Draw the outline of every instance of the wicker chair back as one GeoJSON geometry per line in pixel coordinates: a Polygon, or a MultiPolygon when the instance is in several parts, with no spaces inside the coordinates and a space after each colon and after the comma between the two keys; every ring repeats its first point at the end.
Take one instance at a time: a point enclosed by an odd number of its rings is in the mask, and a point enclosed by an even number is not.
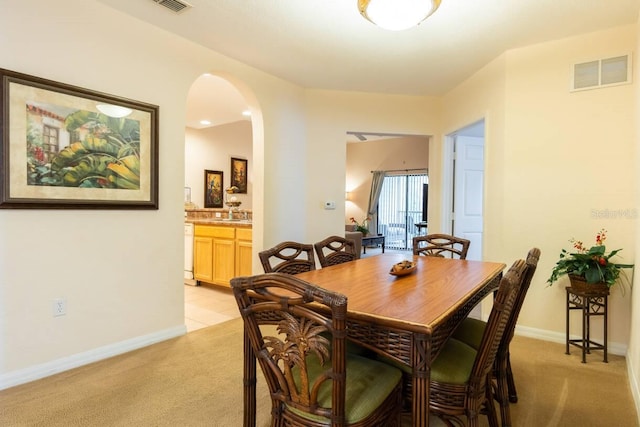
{"type": "Polygon", "coordinates": [[[303,272],[315,270],[315,258],[313,246],[310,244],[306,244],[290,241],[285,241],[269,249],[260,252],[259,257],[265,273],[277,272],[294,275],[303,272]]]}
{"type": "Polygon", "coordinates": [[[418,255],[448,257],[466,259],[467,253],[471,242],[469,240],[446,234],[430,234],[423,236],[417,236],[413,238],[413,254],[418,255]]]}

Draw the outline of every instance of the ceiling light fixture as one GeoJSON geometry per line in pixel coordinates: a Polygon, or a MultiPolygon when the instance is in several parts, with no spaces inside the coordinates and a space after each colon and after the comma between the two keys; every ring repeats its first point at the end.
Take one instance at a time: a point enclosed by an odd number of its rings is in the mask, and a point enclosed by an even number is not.
{"type": "Polygon", "coordinates": [[[211,125],[211,121],[207,120],[201,120],[200,123],[202,125],[208,126],[206,125],[211,125]]]}
{"type": "Polygon", "coordinates": [[[358,8],[363,17],[381,28],[393,31],[399,31],[408,29],[419,24],[436,11],[442,0],[358,0],[358,8]]]}

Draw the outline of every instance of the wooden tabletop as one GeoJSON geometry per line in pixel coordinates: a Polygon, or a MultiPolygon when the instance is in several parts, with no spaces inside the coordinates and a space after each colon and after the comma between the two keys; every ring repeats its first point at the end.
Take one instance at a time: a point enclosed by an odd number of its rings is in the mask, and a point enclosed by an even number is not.
{"type": "Polygon", "coordinates": [[[378,322],[382,321],[409,331],[428,333],[452,312],[464,304],[498,275],[506,266],[502,263],[474,261],[387,253],[312,271],[298,274],[297,277],[314,284],[346,295],[348,299],[348,311],[350,316],[378,322]],[[407,259],[417,263],[416,271],[406,276],[394,276],[388,273],[394,264],[407,259]]]}

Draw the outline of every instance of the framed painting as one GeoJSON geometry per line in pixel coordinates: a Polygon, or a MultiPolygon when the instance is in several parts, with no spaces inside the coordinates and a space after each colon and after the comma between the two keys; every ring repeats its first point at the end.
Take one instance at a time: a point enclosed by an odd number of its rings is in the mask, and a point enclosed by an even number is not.
{"type": "Polygon", "coordinates": [[[0,145],[0,208],[41,209],[158,209],[158,106],[148,104],[7,70],[0,68],[0,126],[2,130],[0,145]]]}
{"type": "Polygon", "coordinates": [[[233,158],[232,156],[230,169],[231,171],[231,187],[235,186],[238,190],[237,189],[236,193],[240,193],[247,194],[247,171],[248,161],[245,159],[233,158]]]}
{"type": "Polygon", "coordinates": [[[205,170],[204,197],[204,208],[222,208],[224,200],[223,185],[223,171],[205,170]]]}

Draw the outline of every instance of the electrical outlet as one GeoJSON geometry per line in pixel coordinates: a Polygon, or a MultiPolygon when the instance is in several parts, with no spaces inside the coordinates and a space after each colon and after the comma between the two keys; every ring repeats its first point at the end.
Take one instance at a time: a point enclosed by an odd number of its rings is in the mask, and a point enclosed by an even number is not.
{"type": "Polygon", "coordinates": [[[220,212],[216,212],[215,215],[216,218],[220,218],[221,217],[221,213],[220,212]]]}
{"type": "Polygon", "coordinates": [[[52,313],[54,317],[56,317],[66,315],[67,308],[66,299],[62,298],[57,298],[53,299],[52,309],[52,313]]]}

